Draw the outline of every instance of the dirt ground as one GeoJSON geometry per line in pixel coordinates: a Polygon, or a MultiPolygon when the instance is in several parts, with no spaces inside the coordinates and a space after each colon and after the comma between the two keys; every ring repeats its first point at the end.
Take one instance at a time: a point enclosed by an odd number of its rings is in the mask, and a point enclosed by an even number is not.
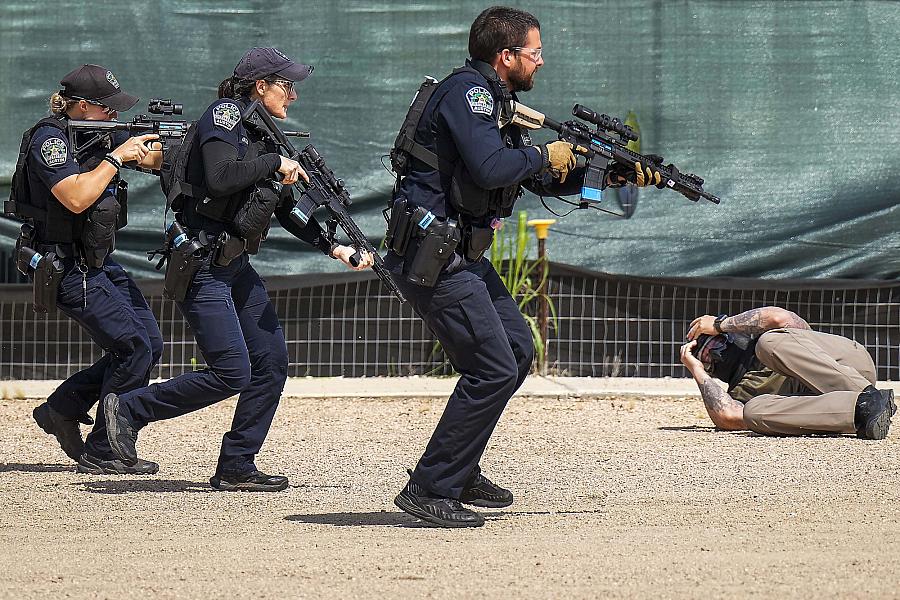
{"type": "Polygon", "coordinates": [[[713,431],[697,398],[601,397],[586,399],[513,399],[482,462],[486,474],[515,491],[517,501],[507,510],[486,511],[488,523],[481,529],[447,530],[425,527],[392,505],[444,406],[439,400],[290,399],[283,401],[258,467],[290,476],[291,486],[279,494],[216,493],[208,486],[222,433],[229,425],[233,401],[145,429],[139,440],[139,454],[162,464],[154,477],[77,475],[53,440],[32,424],[31,410],[39,400],[0,401],[0,598],[409,598],[826,597],[895,597],[900,595],[900,537],[898,432],[879,443],[849,437],[781,439],[713,431]]]}

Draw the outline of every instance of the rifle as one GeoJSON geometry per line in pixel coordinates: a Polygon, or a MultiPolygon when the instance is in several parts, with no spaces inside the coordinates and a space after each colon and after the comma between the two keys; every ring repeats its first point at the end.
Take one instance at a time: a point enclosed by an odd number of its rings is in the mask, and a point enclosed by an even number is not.
{"type": "MultiPolygon", "coordinates": [[[[190,124],[182,120],[170,120],[156,119],[143,114],[135,116],[131,121],[122,122],[116,121],[68,120],[69,140],[76,162],[80,162],[99,144],[109,139],[117,131],[126,131],[131,137],[146,134],[158,134],[164,152],[174,143],[184,138],[190,124]],[[88,134],[95,133],[87,142],[83,141],[84,136],[79,134],[88,134]]],[[[169,116],[176,114],[181,115],[183,109],[181,103],[173,103],[169,100],[153,99],[148,103],[148,113],[169,116]]]]}
{"type": "Polygon", "coordinates": [[[547,128],[557,132],[559,139],[571,143],[575,151],[587,157],[588,163],[579,208],[587,208],[592,203],[599,202],[610,165],[613,162],[631,166],[637,161],[658,171],[665,185],[695,202],[704,198],[715,204],[719,204],[720,198],[703,190],[704,181],[700,176],[680,171],[673,163],[663,166],[661,157],[652,158],[627,149],[627,142],[638,140],[638,134],[618,119],[604,114],[600,115],[578,103],[574,106],[572,115],[597,127],[593,130],[583,122],[575,120],[557,122],[538,111],[512,100],[510,116],[501,121],[501,126],[510,122],[529,129],[547,128]]]}
{"type": "Polygon", "coordinates": [[[323,158],[311,143],[301,151],[297,151],[286,136],[309,136],[301,132],[281,131],[266,110],[255,100],[246,110],[242,116],[245,125],[263,135],[275,145],[279,153],[298,162],[310,178],[309,184],[301,179],[295,184],[301,192],[300,197],[290,214],[290,218],[304,227],[314,212],[323,206],[329,213],[326,236],[329,241],[334,244],[337,227],[341,228],[357,251],[350,259],[351,265],[358,266],[360,259],[360,250],[364,249],[373,257],[374,263],[372,268],[382,282],[401,302],[405,302],[405,298],[385,267],[381,257],[350,216],[346,209],[353,203],[342,179],[337,178],[327,166],[323,158]]]}

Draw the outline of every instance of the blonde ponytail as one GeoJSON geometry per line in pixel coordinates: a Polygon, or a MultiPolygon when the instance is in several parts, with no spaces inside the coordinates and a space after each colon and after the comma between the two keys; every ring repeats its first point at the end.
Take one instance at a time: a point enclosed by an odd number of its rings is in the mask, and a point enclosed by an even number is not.
{"type": "Polygon", "coordinates": [[[49,107],[51,115],[59,116],[64,114],[79,101],[75,100],[69,99],[56,92],[54,92],[49,99],[49,107]]]}

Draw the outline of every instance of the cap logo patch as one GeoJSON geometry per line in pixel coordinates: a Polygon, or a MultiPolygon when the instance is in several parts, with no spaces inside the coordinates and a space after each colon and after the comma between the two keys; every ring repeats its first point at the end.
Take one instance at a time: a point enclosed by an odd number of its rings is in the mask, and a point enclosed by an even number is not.
{"type": "Polygon", "coordinates": [[[232,130],[237,123],[241,120],[241,114],[237,105],[230,102],[227,102],[217,105],[213,110],[213,121],[216,126],[222,127],[228,130],[232,130]]]}
{"type": "Polygon", "coordinates": [[[118,90],[120,86],[117,80],[111,71],[107,71],[106,76],[106,78],[109,82],[111,84],[118,90]]]}
{"type": "Polygon", "coordinates": [[[477,86],[470,89],[466,93],[466,97],[472,113],[480,114],[491,115],[494,107],[494,102],[490,93],[483,87],[477,86]]]}
{"type": "Polygon", "coordinates": [[[291,60],[284,54],[281,51],[276,48],[272,48],[273,52],[280,57],[287,61],[291,60]]]}
{"type": "Polygon", "coordinates": [[[66,142],[60,138],[54,137],[45,140],[41,146],[40,152],[43,159],[47,166],[52,167],[57,167],[65,164],[68,155],[66,142]]]}

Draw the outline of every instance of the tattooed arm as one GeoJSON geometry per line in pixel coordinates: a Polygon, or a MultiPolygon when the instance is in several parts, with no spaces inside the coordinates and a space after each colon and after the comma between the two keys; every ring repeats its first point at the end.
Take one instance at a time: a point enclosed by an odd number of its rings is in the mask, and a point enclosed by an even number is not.
{"type": "Polygon", "coordinates": [[[691,352],[697,342],[691,341],[681,347],[681,361],[691,373],[698,385],[707,413],[717,428],[725,430],[743,430],[747,429],[743,419],[743,404],[735,400],[711,377],[705,371],[703,365],[691,352]]]}
{"type": "MultiPolygon", "coordinates": [[[[795,313],[778,307],[770,306],[747,311],[734,316],[730,316],[721,321],[720,326],[723,332],[734,332],[757,336],[769,330],[781,328],[811,329],[808,323],[795,313]]],[[[699,335],[704,334],[714,335],[718,333],[714,326],[715,316],[705,315],[695,319],[691,324],[687,337],[690,340],[696,339],[699,335]]]]}

